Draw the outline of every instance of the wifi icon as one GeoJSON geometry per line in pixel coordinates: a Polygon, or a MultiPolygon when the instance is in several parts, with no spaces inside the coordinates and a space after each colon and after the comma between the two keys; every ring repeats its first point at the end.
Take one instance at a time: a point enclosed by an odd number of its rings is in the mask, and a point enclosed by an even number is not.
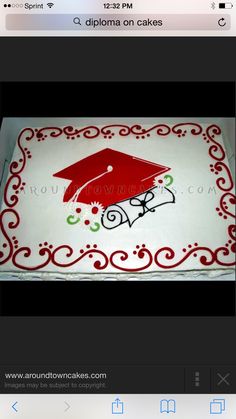
{"type": "Polygon", "coordinates": [[[50,9],[51,8],[54,6],[54,3],[47,3],[47,5],[50,9]]]}

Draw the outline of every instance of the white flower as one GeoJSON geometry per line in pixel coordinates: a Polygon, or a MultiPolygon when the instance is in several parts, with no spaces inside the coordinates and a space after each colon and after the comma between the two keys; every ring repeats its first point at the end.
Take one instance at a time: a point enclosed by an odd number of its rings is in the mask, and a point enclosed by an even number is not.
{"type": "Polygon", "coordinates": [[[102,215],[104,212],[104,208],[102,204],[98,202],[91,202],[90,206],[90,210],[91,214],[92,214],[98,218],[100,219],[102,215]]]}
{"type": "Polygon", "coordinates": [[[154,182],[154,186],[158,187],[163,186],[163,179],[160,178],[160,176],[156,176],[154,179],[153,184],[154,182]]]}

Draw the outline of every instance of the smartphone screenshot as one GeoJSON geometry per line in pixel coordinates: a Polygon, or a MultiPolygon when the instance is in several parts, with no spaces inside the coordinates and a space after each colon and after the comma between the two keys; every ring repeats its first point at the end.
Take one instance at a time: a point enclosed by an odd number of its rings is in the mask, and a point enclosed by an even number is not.
{"type": "Polygon", "coordinates": [[[9,2],[1,0],[0,25],[0,401],[0,419],[58,418],[111,419],[117,415],[129,419],[162,419],[169,416],[178,419],[207,419],[215,416],[230,419],[236,418],[236,332],[235,289],[236,240],[235,211],[235,88],[236,2],[187,1],[151,1],[105,2],[101,1],[9,2]]]}
{"type": "Polygon", "coordinates": [[[235,36],[236,28],[236,22],[235,11],[233,2],[212,2],[204,0],[194,1],[181,1],[149,0],[147,4],[142,0],[137,0],[125,2],[105,2],[98,0],[89,0],[84,3],[73,0],[69,2],[57,0],[53,3],[27,3],[21,2],[9,3],[2,1],[1,35],[4,36],[96,36],[120,37],[135,36],[195,36],[235,36]]]}

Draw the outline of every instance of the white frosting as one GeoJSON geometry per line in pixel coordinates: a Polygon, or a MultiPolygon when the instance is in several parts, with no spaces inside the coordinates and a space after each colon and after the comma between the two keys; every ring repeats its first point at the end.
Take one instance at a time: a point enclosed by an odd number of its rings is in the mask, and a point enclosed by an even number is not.
{"type": "MultiPolygon", "coordinates": [[[[20,216],[19,227],[12,229],[8,228],[9,222],[13,220],[10,215],[3,220],[4,226],[11,240],[14,235],[18,241],[16,252],[23,246],[31,249],[30,257],[26,257],[23,251],[17,254],[14,264],[12,257],[0,267],[1,275],[12,274],[25,279],[34,276],[39,279],[120,279],[124,278],[161,279],[171,279],[181,277],[195,278],[201,275],[211,278],[230,271],[234,256],[230,251],[228,255],[218,255],[225,265],[221,265],[215,262],[209,265],[203,265],[200,258],[205,255],[208,261],[212,258],[210,252],[227,244],[230,250],[228,226],[233,223],[233,219],[220,217],[216,209],[224,192],[216,184],[217,177],[210,169],[210,164],[216,163],[209,154],[210,144],[203,140],[202,134],[194,136],[191,132],[192,126],[186,126],[185,137],[180,137],[173,133],[164,136],[156,134],[156,130],[152,130],[149,137],[137,139],[135,135],[121,136],[117,127],[113,129],[115,134],[110,140],[101,135],[97,138],[87,139],[82,135],[74,140],[68,140],[65,134],[51,138],[49,130],[44,141],[37,141],[36,136],[29,141],[22,139],[22,146],[27,148],[32,155],[32,159],[27,159],[25,167],[21,174],[21,181],[26,184],[23,191],[18,194],[19,201],[14,208],[20,216]],[[63,194],[71,181],[54,177],[54,174],[84,158],[107,147],[153,163],[169,167],[171,169],[167,174],[173,177],[174,181],[169,187],[175,198],[175,203],[168,203],[156,208],[154,213],[150,211],[135,221],[130,228],[126,222],[110,231],[101,225],[99,231],[93,232],[80,223],[69,225],[66,221],[70,213],[69,204],[63,202],[63,194]],[[55,255],[56,264],[51,261],[32,273],[19,266],[32,268],[41,264],[47,259],[48,251],[43,255],[38,254],[41,248],[48,248],[49,244],[53,246],[50,252],[64,245],[69,246],[74,252],[68,255],[68,248],[58,249],[55,255]],[[158,257],[159,264],[155,262],[155,255],[160,248],[170,247],[175,253],[175,258],[166,258],[167,251],[163,251],[158,257]],[[101,270],[94,264],[98,259],[103,266],[105,262],[104,253],[109,260],[107,267],[101,270]],[[192,248],[196,248],[196,256],[192,253],[183,263],[177,264],[192,248]],[[128,257],[122,260],[123,253],[116,254],[117,251],[126,252],[128,257]],[[146,254],[140,253],[143,243],[146,254]],[[82,257],[81,249],[89,254],[82,257]],[[149,263],[149,251],[153,262],[149,263]],[[114,263],[110,263],[111,254],[114,263]],[[78,262],[72,263],[79,258],[78,262]]],[[[159,185],[155,191],[155,199],[165,202],[169,194],[159,185]]],[[[131,220],[135,220],[137,212],[141,207],[133,207],[126,210],[131,220]]],[[[17,144],[11,161],[19,161],[23,155],[17,144]]],[[[0,240],[0,250],[4,250],[3,245],[8,243],[1,233],[0,240]]],[[[222,136],[218,133],[214,138],[224,148],[222,136]]],[[[14,192],[13,183],[7,193],[9,197],[14,192]]],[[[148,129],[145,119],[137,123],[148,129]]],[[[72,198],[74,204],[79,194],[78,190],[72,198]]],[[[113,166],[107,165],[107,173],[114,170],[113,166]]],[[[2,211],[9,207],[2,202],[2,211]]],[[[206,131],[207,125],[202,124],[203,131],[206,131]]],[[[226,175],[223,170],[218,177],[226,175]]],[[[223,162],[228,166],[227,157],[223,162]]],[[[112,120],[107,124],[112,126],[112,120]]]]}

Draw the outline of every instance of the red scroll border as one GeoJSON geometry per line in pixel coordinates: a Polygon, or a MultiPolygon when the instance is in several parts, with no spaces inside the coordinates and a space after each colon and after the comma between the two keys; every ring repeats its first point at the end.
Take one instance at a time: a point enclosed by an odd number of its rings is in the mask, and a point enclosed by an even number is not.
{"type": "Polygon", "coordinates": [[[62,128],[56,127],[46,127],[39,129],[26,128],[21,131],[17,141],[18,147],[21,152],[20,160],[11,162],[9,170],[10,174],[4,190],[4,200],[6,207],[0,214],[0,230],[5,238],[5,242],[0,250],[0,266],[11,260],[16,268],[29,271],[39,270],[45,267],[50,263],[56,267],[67,268],[78,263],[83,259],[97,259],[93,262],[94,272],[100,272],[110,266],[119,271],[128,272],[137,272],[144,271],[153,264],[162,269],[172,269],[181,265],[190,257],[198,257],[203,269],[215,263],[222,267],[230,267],[235,266],[236,240],[236,229],[235,224],[230,224],[227,229],[228,242],[213,250],[197,243],[188,244],[182,251],[182,257],[176,261],[175,250],[169,247],[163,247],[152,253],[144,244],[136,246],[132,253],[137,257],[137,264],[142,266],[126,267],[125,263],[129,258],[130,254],[121,249],[115,251],[108,255],[95,244],[88,244],[83,248],[74,250],[67,243],[57,247],[45,242],[39,244],[38,254],[42,259],[37,266],[25,265],[18,262],[18,254],[23,255],[28,262],[33,251],[28,247],[20,246],[16,237],[6,230],[14,231],[20,224],[20,217],[16,208],[19,201],[19,191],[24,189],[25,185],[22,181],[21,176],[29,160],[33,157],[27,147],[27,143],[33,140],[44,141],[49,138],[56,139],[63,135],[70,141],[80,138],[87,140],[92,140],[100,136],[109,141],[115,134],[125,138],[131,134],[138,140],[144,140],[152,135],[166,137],[171,133],[181,140],[189,133],[195,136],[200,136],[209,145],[208,152],[212,160],[210,171],[216,175],[216,186],[222,193],[219,204],[216,210],[222,219],[235,219],[235,213],[232,209],[236,204],[236,197],[233,191],[233,180],[229,169],[225,161],[225,152],[221,145],[216,141],[216,137],[222,133],[218,125],[209,125],[205,132],[200,124],[194,123],[181,123],[171,127],[166,124],[158,124],[146,129],[138,124],[130,126],[122,124],[107,125],[102,127],[92,125],[80,128],[68,126],[62,128]],[[225,262],[223,257],[233,255],[232,262],[225,262]],[[58,255],[64,255],[65,263],[59,263],[58,255]]]}

